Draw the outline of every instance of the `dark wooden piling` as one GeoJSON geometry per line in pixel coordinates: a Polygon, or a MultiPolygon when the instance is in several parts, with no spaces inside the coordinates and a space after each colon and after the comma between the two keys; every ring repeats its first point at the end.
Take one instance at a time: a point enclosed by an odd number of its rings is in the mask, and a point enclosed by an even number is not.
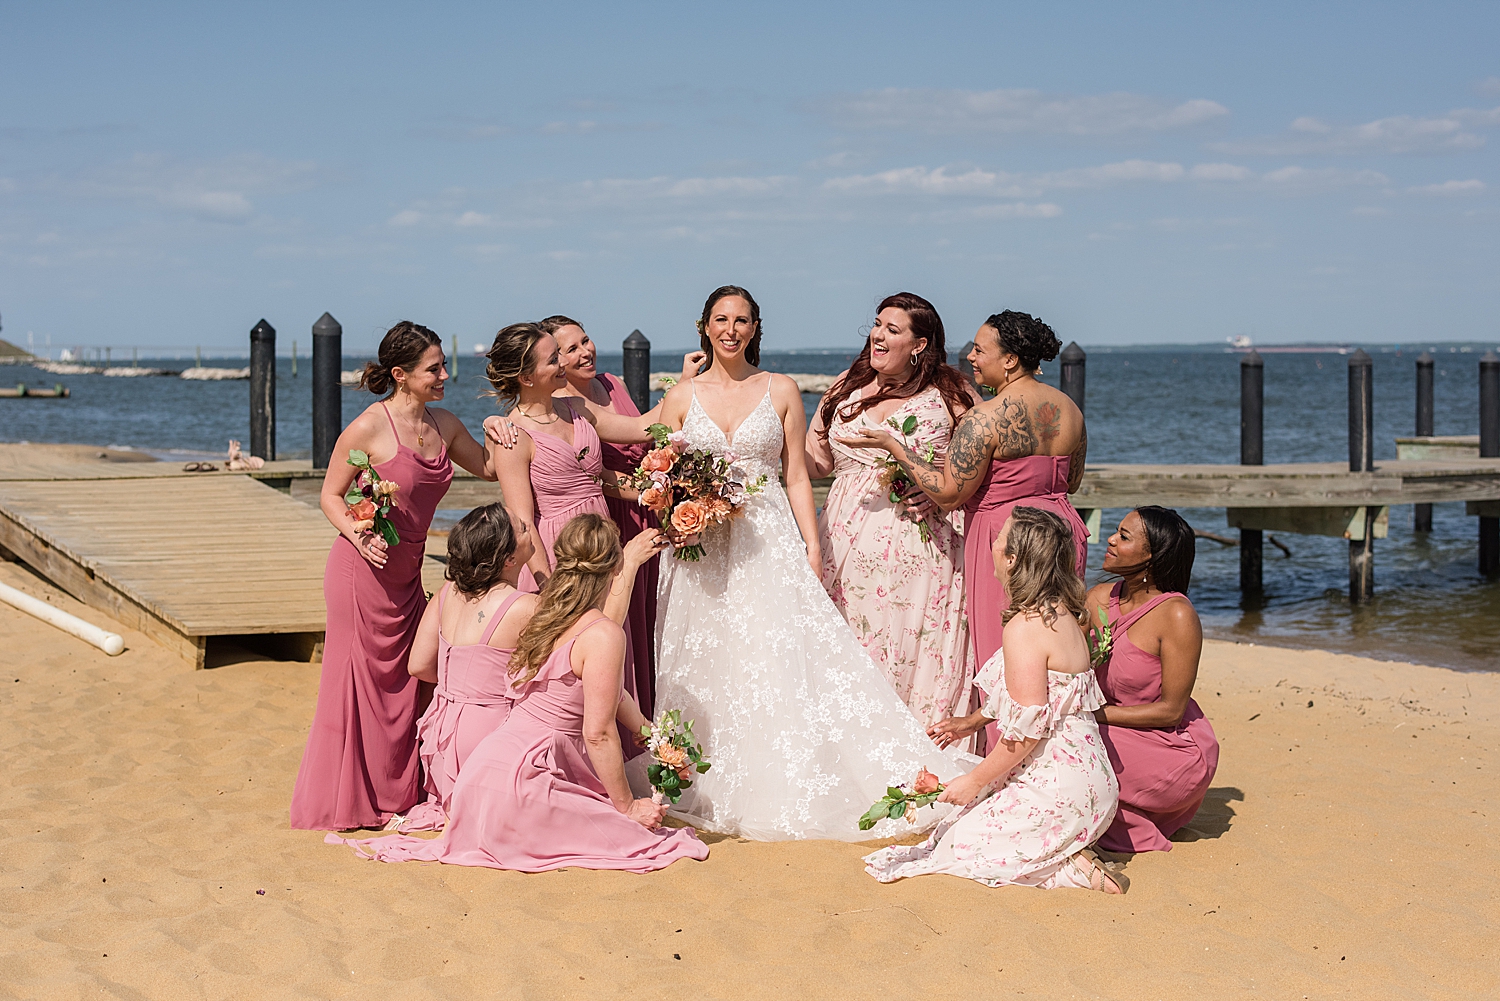
{"type": "Polygon", "coordinates": [[[265,319],[261,319],[250,332],[250,454],[271,461],[275,459],[275,347],[276,331],[265,319]]]}
{"type": "Polygon", "coordinates": [[[312,455],[314,469],[327,469],[338,436],[342,428],[341,385],[342,351],[342,325],[326,311],[312,326],[312,455]]]}
{"type": "MultiPolygon", "coordinates": [[[[1357,349],[1348,359],[1349,449],[1349,466],[1351,472],[1373,473],[1373,363],[1371,357],[1361,349],[1357,349]]],[[[1374,590],[1374,568],[1373,553],[1374,521],[1379,508],[1367,505],[1364,509],[1362,539],[1350,539],[1350,601],[1354,604],[1366,604],[1372,599],[1374,590]]]]}
{"type": "MultiPolygon", "coordinates": [[[[1500,358],[1492,351],[1486,351],[1479,363],[1480,401],[1480,457],[1485,458],[1500,457],[1500,358]]],[[[1479,519],[1479,555],[1480,571],[1485,574],[1495,574],[1500,571],[1500,517],[1481,515],[1479,519]]]]}
{"type": "MultiPolygon", "coordinates": [[[[1252,350],[1240,358],[1241,418],[1240,464],[1254,466],[1264,465],[1264,361],[1258,353],[1252,350]]],[[[1261,529],[1240,528],[1240,582],[1243,607],[1259,607],[1263,596],[1263,533],[1261,529]]]]}
{"type": "Polygon", "coordinates": [[[975,343],[971,340],[966,342],[959,350],[956,366],[960,373],[971,383],[976,383],[975,373],[969,358],[975,343]]]}
{"type": "MultiPolygon", "coordinates": [[[[1416,358],[1416,407],[1415,436],[1432,436],[1434,432],[1434,357],[1425,351],[1416,358]]],[[[1413,507],[1413,530],[1417,532],[1430,532],[1432,528],[1432,504],[1418,504],[1413,507]]]]}
{"type": "Polygon", "coordinates": [[[650,382],[651,352],[649,339],[637,328],[622,342],[623,362],[623,380],[632,400],[643,414],[650,409],[650,382]]]}
{"type": "Polygon", "coordinates": [[[1060,353],[1060,390],[1071,399],[1082,413],[1085,409],[1086,352],[1074,342],[1070,342],[1060,353]]]}

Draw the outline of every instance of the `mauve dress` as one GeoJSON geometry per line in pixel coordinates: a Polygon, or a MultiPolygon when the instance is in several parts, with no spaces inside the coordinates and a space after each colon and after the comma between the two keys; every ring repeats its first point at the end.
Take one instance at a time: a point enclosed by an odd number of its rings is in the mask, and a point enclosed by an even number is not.
{"type": "MultiPolygon", "coordinates": [[[[1180,724],[1173,729],[1140,729],[1100,723],[1099,730],[1119,782],[1120,800],[1115,820],[1098,842],[1100,847],[1113,852],[1171,851],[1169,836],[1190,822],[1201,805],[1218,766],[1219,746],[1214,731],[1195,700],[1190,699],[1180,724]]],[[[1120,585],[1112,589],[1107,613],[1111,622],[1112,649],[1110,658],[1096,673],[1107,704],[1127,706],[1154,703],[1161,698],[1161,658],[1144,652],[1130,641],[1127,630],[1150,610],[1171,598],[1187,598],[1176,592],[1159,595],[1122,618],[1119,605],[1120,585]]]]}
{"type": "Polygon", "coordinates": [[[364,856],[387,862],[418,860],[534,872],[570,867],[646,872],[662,869],[681,858],[706,859],[710,851],[691,828],[648,830],[615,809],[590,760],[583,738],[583,682],[572,671],[570,656],[576,637],[559,646],[520,693],[505,725],[485,738],[470,756],[455,786],[448,825],[442,837],[431,840],[397,834],[361,842],[328,835],[328,843],[348,843],[364,856]]]}
{"type": "MultiPolygon", "coordinates": [[[[643,715],[652,716],[654,705],[655,671],[655,629],[660,557],[654,556],[638,570],[625,627],[633,655],[633,667],[628,661],[624,687],[636,697],[643,715]]],[[[622,545],[645,529],[658,527],[654,515],[636,502],[605,496],[606,504],[610,515],[621,530],[622,545]]],[[[604,469],[632,474],[651,447],[649,443],[626,445],[604,442],[602,446],[604,469]]],[[[601,373],[596,378],[608,390],[615,413],[626,416],[640,416],[640,412],[622,381],[611,374],[601,373]]]]}
{"type": "Polygon", "coordinates": [[[420,577],[427,530],[454,474],[445,445],[437,457],[428,460],[396,439],[398,452],[389,460],[374,467],[382,478],[395,481],[400,487],[390,518],[401,540],[389,550],[386,566],[376,570],[342,534],[334,541],[326,566],[324,587],[327,618],[321,676],[315,714],[290,804],[290,825],[294,829],[335,830],[384,825],[392,815],[408,810],[420,797],[415,726],[419,683],[408,674],[408,655],[427,601],[420,577]]]}
{"type": "MultiPolygon", "coordinates": [[[[438,680],[433,700],[416,725],[419,758],[423,767],[426,801],[411,809],[401,831],[441,829],[450,804],[452,791],[465,760],[482,739],[506,722],[513,703],[508,667],[513,648],[496,648],[488,645],[498,625],[523,592],[516,591],[507,596],[496,609],[478,644],[451,645],[438,629],[438,680]]],[[[438,596],[439,616],[452,585],[446,583],[438,596]]]]}
{"type": "MultiPolygon", "coordinates": [[[[1031,456],[1014,459],[992,461],[977,491],[965,505],[964,569],[969,633],[973,640],[977,663],[984,664],[1002,647],[1003,626],[1002,613],[1010,606],[1009,596],[996,576],[991,547],[1014,506],[1029,506],[1057,513],[1073,528],[1076,555],[1075,569],[1083,578],[1087,562],[1088,529],[1068,498],[1067,487],[1071,459],[1066,456],[1031,456]]],[[[986,727],[987,747],[993,747],[1000,737],[999,728],[993,722],[986,727]]],[[[992,693],[980,690],[980,698],[987,699],[992,693]]]]}

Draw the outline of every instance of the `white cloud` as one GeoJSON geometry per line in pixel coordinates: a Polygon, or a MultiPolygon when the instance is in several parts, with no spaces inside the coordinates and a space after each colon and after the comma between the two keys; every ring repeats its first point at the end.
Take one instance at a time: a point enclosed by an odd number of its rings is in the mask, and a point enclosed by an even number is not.
{"type": "Polygon", "coordinates": [[[1132,159],[1097,166],[1034,174],[994,172],[975,167],[956,172],[947,167],[932,169],[921,166],[894,169],[870,174],[831,178],[822,184],[824,190],[844,194],[926,194],[944,196],[983,196],[1003,198],[1034,198],[1046,191],[1060,189],[1094,188],[1127,183],[1173,183],[1187,181],[1244,183],[1255,180],[1257,175],[1247,168],[1227,163],[1201,164],[1188,168],[1179,163],[1132,159]]]}
{"type": "Polygon", "coordinates": [[[1475,179],[1467,180],[1451,180],[1441,183],[1410,187],[1406,189],[1410,193],[1429,195],[1440,195],[1445,196],[1478,194],[1486,191],[1486,186],[1482,181],[1475,179]]]}
{"type": "Polygon", "coordinates": [[[1019,202],[986,205],[977,207],[970,212],[973,217],[981,219],[1028,218],[1055,218],[1064,212],[1060,206],[1050,203],[1040,203],[1030,204],[1019,202]]]}
{"type": "Polygon", "coordinates": [[[1469,130],[1500,126],[1500,109],[1457,109],[1445,115],[1430,117],[1392,116],[1357,125],[1333,125],[1313,117],[1295,118],[1284,135],[1216,143],[1212,148],[1233,154],[1271,155],[1450,152],[1476,149],[1485,145],[1485,138],[1469,130]]]}
{"type": "Polygon", "coordinates": [[[472,227],[487,226],[493,224],[493,218],[488,215],[471,210],[462,213],[454,222],[456,226],[465,228],[472,227]]]}
{"type": "Polygon", "coordinates": [[[411,226],[416,225],[423,221],[424,215],[420,212],[413,209],[406,209],[397,213],[388,220],[388,225],[399,226],[411,226]]]}
{"type": "Polygon", "coordinates": [[[812,107],[839,127],[946,134],[1009,134],[1028,133],[1081,136],[1107,136],[1144,132],[1158,132],[1194,126],[1228,114],[1226,107],[1203,98],[1170,105],[1142,95],[1120,92],[1095,95],[1071,96],[1024,89],[982,91],[890,88],[856,94],[833,95],[814,103],[812,107]]]}
{"type": "Polygon", "coordinates": [[[828,179],[822,186],[825,190],[842,193],[916,193],[946,195],[986,195],[1002,197],[1024,197],[1037,191],[1035,184],[1018,184],[1018,175],[989,172],[975,168],[959,174],[950,174],[945,166],[932,170],[918,166],[890,170],[867,175],[854,175],[828,179]]]}
{"type": "Polygon", "coordinates": [[[1036,182],[1042,188],[1073,187],[1096,187],[1125,182],[1173,182],[1182,180],[1187,173],[1181,164],[1170,162],[1161,162],[1133,159],[1115,163],[1086,168],[1079,168],[1039,175],[1036,182]]]}
{"type": "Polygon", "coordinates": [[[1351,170],[1339,168],[1310,168],[1294,165],[1267,172],[1258,179],[1273,188],[1285,190],[1305,190],[1352,186],[1371,186],[1388,184],[1390,179],[1380,172],[1369,170],[1351,170]]]}
{"type": "Polygon", "coordinates": [[[1197,164],[1187,173],[1190,180],[1207,181],[1241,182],[1253,179],[1254,172],[1243,166],[1225,163],[1197,164]]]}
{"type": "Polygon", "coordinates": [[[1490,96],[1500,95],[1500,76],[1492,76],[1478,82],[1475,86],[1475,90],[1481,95],[1490,96]]]}
{"type": "Polygon", "coordinates": [[[325,172],[313,162],[282,161],[251,154],[210,161],[185,162],[143,153],[127,161],[92,171],[79,177],[48,180],[37,185],[39,189],[77,197],[142,200],[209,220],[232,222],[246,221],[255,213],[251,194],[280,194],[304,190],[326,180],[325,172]]]}

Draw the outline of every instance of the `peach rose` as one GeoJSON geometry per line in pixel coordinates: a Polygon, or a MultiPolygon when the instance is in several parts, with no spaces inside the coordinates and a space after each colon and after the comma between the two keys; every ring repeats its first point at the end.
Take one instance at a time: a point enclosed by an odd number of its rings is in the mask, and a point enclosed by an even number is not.
{"type": "Polygon", "coordinates": [[[672,528],[683,536],[692,536],[700,533],[708,526],[708,511],[703,504],[692,500],[685,500],[673,510],[670,520],[672,528]]]}
{"type": "Polygon", "coordinates": [[[918,795],[924,795],[937,791],[940,784],[938,777],[923,767],[913,784],[913,792],[918,795]]]}
{"type": "Polygon", "coordinates": [[[373,519],[377,511],[376,505],[368,498],[363,498],[350,508],[350,513],[356,521],[361,521],[373,519]]]}
{"type": "Polygon", "coordinates": [[[650,487],[640,493],[639,500],[640,504],[654,511],[664,510],[668,501],[668,493],[660,487],[650,487]]]}
{"type": "Polygon", "coordinates": [[[675,456],[671,449],[656,449],[646,454],[641,463],[641,468],[647,472],[667,472],[671,469],[675,456]]]}
{"type": "Polygon", "coordinates": [[[372,530],[374,523],[373,519],[362,519],[354,522],[353,528],[358,533],[363,533],[372,530]]]}

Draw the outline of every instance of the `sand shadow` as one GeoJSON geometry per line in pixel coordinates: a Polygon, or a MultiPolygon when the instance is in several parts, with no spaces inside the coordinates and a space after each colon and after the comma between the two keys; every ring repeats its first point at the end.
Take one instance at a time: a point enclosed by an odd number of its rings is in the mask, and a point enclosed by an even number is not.
{"type": "Polygon", "coordinates": [[[1173,835],[1171,839],[1175,844],[1216,839],[1228,832],[1236,815],[1232,803],[1244,801],[1245,796],[1242,790],[1235,787],[1211,787],[1206,794],[1202,805],[1191,822],[1173,835]]]}

